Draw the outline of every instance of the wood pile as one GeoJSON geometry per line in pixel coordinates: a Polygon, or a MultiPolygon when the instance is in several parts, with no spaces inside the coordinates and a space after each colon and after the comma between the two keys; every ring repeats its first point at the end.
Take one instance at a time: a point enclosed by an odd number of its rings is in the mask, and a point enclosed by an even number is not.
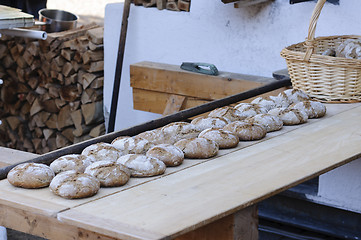
{"type": "Polygon", "coordinates": [[[103,43],[103,28],[95,24],[90,24],[79,28],[63,32],[48,34],[47,41],[3,36],[0,40],[0,77],[2,81],[0,88],[0,145],[25,151],[41,154],[98,136],[105,133],[105,129],[103,113],[103,83],[104,77],[103,68],[104,64],[103,43]]]}
{"type": "Polygon", "coordinates": [[[165,9],[175,11],[185,11],[189,12],[190,10],[190,8],[191,0],[133,0],[133,3],[138,6],[143,5],[141,6],[148,7],[156,7],[160,10],[161,10],[165,9]]]}

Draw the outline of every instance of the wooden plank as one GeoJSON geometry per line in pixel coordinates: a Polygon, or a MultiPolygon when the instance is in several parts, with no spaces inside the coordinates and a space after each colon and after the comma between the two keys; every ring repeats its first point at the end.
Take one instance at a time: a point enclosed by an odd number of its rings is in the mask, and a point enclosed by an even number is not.
{"type": "Polygon", "coordinates": [[[70,222],[86,229],[101,228],[101,222],[90,222],[83,218],[83,214],[103,219],[109,219],[120,224],[125,224],[170,237],[175,237],[219,219],[260,201],[341,165],[360,157],[361,130],[354,127],[361,121],[360,106],[331,117],[305,125],[278,136],[191,167],[157,179],[127,190],[67,211],[59,214],[58,218],[64,222],[70,222]]]}
{"type": "Polygon", "coordinates": [[[150,90],[199,98],[207,100],[211,100],[218,99],[254,88],[258,87],[275,80],[271,78],[239,74],[224,72],[220,72],[218,76],[214,76],[196,73],[183,70],[178,66],[174,65],[150,62],[142,62],[130,65],[130,77],[131,87],[141,89],[150,90]]]}
{"type": "Polygon", "coordinates": [[[183,96],[172,94],[172,96],[171,94],[167,100],[166,106],[163,113],[164,116],[167,115],[175,113],[180,111],[184,102],[186,98],[183,96]]]}
{"type": "Polygon", "coordinates": [[[1,151],[0,158],[0,167],[2,167],[29,160],[36,157],[38,155],[36,154],[30,153],[17,150],[3,147],[0,147],[0,153],[1,151]]]}
{"type": "MultiPolygon", "coordinates": [[[[161,114],[163,114],[165,107],[166,109],[167,100],[172,94],[161,92],[152,91],[134,88],[133,89],[133,109],[145,111],[161,114]]],[[[184,102],[180,110],[191,108],[211,101],[193,97],[187,97],[184,102]]],[[[268,96],[274,96],[279,94],[280,92],[285,90],[287,88],[282,88],[265,94],[259,95],[263,97],[268,96]]],[[[255,98],[251,98],[241,102],[250,102],[255,98]]]]}

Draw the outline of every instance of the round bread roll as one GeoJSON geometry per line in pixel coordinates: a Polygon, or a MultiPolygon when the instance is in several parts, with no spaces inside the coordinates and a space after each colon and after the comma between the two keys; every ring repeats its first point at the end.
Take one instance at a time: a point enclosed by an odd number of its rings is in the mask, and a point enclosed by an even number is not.
{"type": "Polygon", "coordinates": [[[274,101],[275,105],[274,109],[275,108],[279,108],[277,107],[283,108],[287,108],[291,103],[290,104],[289,99],[287,99],[281,96],[269,96],[270,99],[274,101]]]}
{"type": "Polygon", "coordinates": [[[195,125],[200,131],[202,131],[209,128],[222,128],[229,123],[228,122],[226,119],[225,119],[221,117],[213,117],[201,116],[196,118],[191,121],[191,124],[195,125]]]}
{"type": "Polygon", "coordinates": [[[65,155],[60,157],[56,159],[50,164],[50,168],[54,171],[55,174],[66,171],[70,170],[74,170],[78,172],[84,172],[85,168],[95,161],[95,160],[84,155],[76,154],[68,154],[70,155],[65,155]]]}
{"type": "Polygon", "coordinates": [[[209,128],[204,130],[200,133],[198,137],[200,138],[204,138],[215,141],[218,145],[220,149],[224,149],[236,147],[237,146],[239,142],[239,138],[234,133],[220,129],[215,129],[209,128]]]}
{"type": "Polygon", "coordinates": [[[164,173],[166,169],[166,165],[160,160],[156,158],[144,155],[138,154],[128,154],[121,157],[116,162],[125,165],[130,170],[131,174],[131,176],[136,177],[149,177],[163,174],[164,173]]]}
{"type": "Polygon", "coordinates": [[[241,141],[248,141],[257,140],[261,139],[265,137],[267,132],[265,128],[265,127],[262,126],[258,124],[254,124],[243,121],[237,121],[229,124],[224,127],[223,130],[229,131],[237,135],[241,141]]]}
{"type": "Polygon", "coordinates": [[[67,171],[59,174],[54,177],[50,184],[50,189],[54,194],[64,198],[71,199],[76,199],[81,198],[90,197],[94,195],[98,192],[100,188],[100,184],[98,180],[94,177],[90,175],[85,173],[81,173],[74,171],[67,171]]]}
{"type": "Polygon", "coordinates": [[[308,100],[309,98],[309,97],[306,93],[301,90],[295,89],[287,89],[279,94],[278,96],[286,101],[290,104],[295,103],[302,101],[308,100]]]}
{"type": "Polygon", "coordinates": [[[147,140],[155,145],[159,144],[164,143],[164,137],[162,133],[161,128],[156,128],[158,129],[155,129],[143,132],[135,136],[136,137],[142,138],[147,140]]]}
{"type": "Polygon", "coordinates": [[[305,111],[307,114],[309,119],[323,117],[326,113],[326,109],[325,105],[319,102],[313,101],[304,101],[296,103],[295,103],[290,106],[290,108],[295,109],[297,109],[301,111],[305,111]]]}
{"type": "Polygon", "coordinates": [[[221,117],[227,120],[228,123],[235,121],[241,120],[245,118],[246,117],[242,117],[240,112],[236,109],[233,107],[229,106],[225,106],[225,107],[215,109],[208,114],[209,117],[221,117]]]}
{"type": "Polygon", "coordinates": [[[239,111],[241,115],[247,118],[250,117],[254,116],[258,114],[265,113],[267,113],[267,109],[264,107],[258,104],[248,103],[240,103],[233,108],[235,108],[239,111]]]}
{"type": "Polygon", "coordinates": [[[145,139],[144,139],[140,137],[119,137],[114,139],[111,143],[112,145],[118,149],[124,154],[145,154],[154,144],[145,139]]]}
{"type": "Polygon", "coordinates": [[[193,138],[191,139],[183,139],[175,143],[175,146],[179,147],[183,152],[185,157],[185,158],[196,159],[203,159],[212,157],[216,155],[217,155],[219,149],[218,145],[215,141],[204,138],[193,138]]]}
{"type": "Polygon", "coordinates": [[[101,142],[99,143],[93,144],[83,149],[81,155],[83,155],[91,158],[95,161],[108,160],[116,161],[120,156],[124,155],[121,150],[118,149],[112,145],[107,143],[101,142]]]}
{"type": "Polygon", "coordinates": [[[130,177],[131,174],[129,169],[125,166],[116,162],[107,160],[102,160],[104,161],[99,161],[95,162],[89,166],[85,169],[85,173],[89,174],[98,179],[99,182],[101,187],[114,187],[121,186],[125,184],[129,181],[130,177]]]}
{"type": "Polygon", "coordinates": [[[251,102],[253,104],[257,104],[263,107],[268,111],[271,109],[276,107],[276,102],[272,99],[269,97],[258,97],[251,102]]]}
{"type": "Polygon", "coordinates": [[[48,166],[44,164],[36,163],[25,163],[17,165],[8,172],[7,178],[10,184],[17,187],[27,188],[31,189],[36,188],[40,188],[49,186],[50,182],[54,178],[55,174],[52,169],[48,166]]]}
{"type": "Polygon", "coordinates": [[[176,166],[181,165],[184,159],[184,153],[177,147],[173,145],[169,144],[160,144],[151,148],[147,151],[146,156],[153,157],[158,159],[164,162],[166,166],[176,166]]]}
{"type": "Polygon", "coordinates": [[[193,138],[197,137],[200,132],[200,130],[194,125],[190,123],[184,122],[174,122],[169,124],[168,124],[161,128],[162,133],[164,138],[164,142],[169,144],[173,144],[181,139],[184,139],[193,138]]]}
{"type": "Polygon", "coordinates": [[[259,114],[252,117],[246,119],[246,121],[252,124],[257,124],[261,125],[265,127],[267,132],[277,131],[283,128],[283,121],[277,116],[269,114],[259,114]]]}
{"type": "Polygon", "coordinates": [[[307,122],[308,118],[308,117],[307,113],[301,110],[295,109],[291,109],[287,108],[287,109],[276,108],[269,111],[269,114],[277,116],[282,120],[284,125],[296,125],[301,124],[307,122]]]}

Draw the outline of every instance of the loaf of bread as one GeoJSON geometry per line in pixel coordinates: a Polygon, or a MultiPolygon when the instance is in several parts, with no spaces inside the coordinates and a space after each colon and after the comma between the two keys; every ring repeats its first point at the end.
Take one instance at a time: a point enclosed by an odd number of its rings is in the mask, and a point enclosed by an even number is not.
{"type": "Polygon", "coordinates": [[[212,157],[216,155],[217,155],[219,149],[218,145],[215,141],[204,138],[193,138],[189,139],[183,139],[175,143],[174,145],[178,147],[183,151],[185,158],[196,159],[204,159],[212,157]]]}
{"type": "Polygon", "coordinates": [[[164,139],[164,143],[173,144],[178,141],[182,139],[186,139],[193,138],[197,137],[200,132],[200,130],[194,125],[190,123],[184,122],[174,122],[169,124],[168,124],[161,128],[162,134],[164,139]]]}
{"type": "Polygon", "coordinates": [[[127,154],[145,154],[154,144],[143,138],[139,137],[119,137],[114,139],[111,143],[112,145],[121,151],[124,155],[127,154]]]}
{"type": "Polygon", "coordinates": [[[198,137],[201,138],[205,138],[213,141],[217,143],[220,149],[222,149],[233,148],[237,146],[239,142],[239,140],[238,136],[231,132],[223,130],[224,129],[215,129],[209,128],[204,130],[200,133],[198,137]]]}
{"type": "Polygon", "coordinates": [[[290,106],[291,104],[307,100],[309,100],[309,96],[304,92],[302,90],[294,89],[287,89],[279,94],[278,97],[283,99],[285,101],[289,103],[290,106]]]}
{"type": "Polygon", "coordinates": [[[54,178],[55,174],[52,169],[48,166],[44,164],[36,163],[24,163],[16,166],[9,171],[7,177],[8,182],[14,186],[18,187],[27,188],[40,188],[49,186],[50,182],[54,178]]]}
{"type": "Polygon", "coordinates": [[[191,124],[195,125],[200,131],[202,131],[209,128],[223,128],[228,122],[227,120],[221,117],[215,117],[203,116],[202,116],[194,118],[191,122],[191,124]]]}
{"type": "Polygon", "coordinates": [[[90,175],[85,173],[81,173],[74,171],[67,171],[59,174],[54,177],[50,184],[50,189],[54,194],[64,198],[71,199],[76,199],[81,198],[90,197],[94,195],[99,191],[100,187],[100,182],[94,177],[90,175]]]}
{"type": "Polygon", "coordinates": [[[307,122],[308,118],[308,116],[306,112],[302,110],[288,108],[286,109],[277,108],[270,110],[268,113],[272,115],[278,116],[283,122],[284,125],[296,125],[301,124],[307,122]]]}
{"type": "Polygon", "coordinates": [[[271,109],[278,107],[276,106],[276,102],[272,99],[269,97],[257,97],[256,99],[252,100],[251,104],[257,104],[264,108],[268,111],[271,109]]]}
{"type": "Polygon", "coordinates": [[[131,173],[129,169],[125,166],[119,163],[112,161],[106,160],[102,160],[104,161],[99,161],[95,162],[89,166],[85,169],[85,173],[89,174],[96,178],[100,182],[100,186],[103,187],[114,187],[121,186],[127,183],[130,178],[131,173]]]}
{"type": "Polygon", "coordinates": [[[131,174],[131,176],[136,177],[149,177],[163,174],[164,173],[166,169],[166,165],[160,160],[156,158],[140,154],[128,154],[121,157],[116,162],[124,165],[130,170],[131,174]]]}
{"type": "Polygon", "coordinates": [[[181,149],[180,149],[174,145],[170,144],[161,144],[154,146],[147,151],[146,156],[156,158],[164,162],[167,167],[170,166],[177,166],[183,163],[184,158],[184,154],[181,149]]]}
{"type": "Polygon", "coordinates": [[[269,114],[258,114],[254,116],[246,119],[245,121],[246,121],[252,124],[256,124],[261,125],[265,128],[267,132],[277,131],[283,128],[283,121],[277,116],[269,114]]]}
{"type": "Polygon", "coordinates": [[[221,117],[227,120],[228,123],[235,121],[238,121],[243,119],[246,117],[242,117],[242,115],[238,110],[233,107],[229,106],[224,106],[226,107],[217,108],[211,111],[208,115],[210,117],[221,117]]]}
{"type": "Polygon", "coordinates": [[[309,119],[323,117],[326,113],[326,109],[325,105],[319,102],[313,101],[304,101],[296,103],[295,103],[290,106],[289,108],[293,109],[297,109],[301,111],[303,111],[307,113],[309,119]]]}
{"type": "Polygon", "coordinates": [[[158,129],[155,129],[143,132],[135,136],[136,137],[142,138],[147,140],[155,145],[159,144],[164,143],[164,138],[163,134],[161,130],[161,128],[156,128],[158,129]]]}
{"type": "Polygon", "coordinates": [[[56,159],[50,164],[50,168],[54,171],[55,174],[66,171],[70,170],[74,170],[78,172],[84,172],[85,168],[95,161],[93,160],[95,159],[85,156],[86,155],[74,154],[68,154],[70,155],[65,155],[60,157],[56,159]]]}
{"type": "Polygon", "coordinates": [[[237,135],[238,136],[240,141],[248,141],[257,140],[261,139],[265,137],[267,132],[265,128],[265,127],[262,126],[258,124],[253,124],[248,122],[242,121],[236,121],[227,125],[222,129],[228,131],[229,131],[237,135]]]}
{"type": "Polygon", "coordinates": [[[250,117],[254,116],[258,114],[267,113],[267,109],[264,107],[258,104],[248,103],[239,103],[233,108],[237,109],[242,116],[247,118],[250,117]]]}
{"type": "Polygon", "coordinates": [[[93,144],[83,149],[82,153],[80,154],[89,157],[93,159],[93,161],[110,160],[115,161],[121,156],[125,154],[123,152],[112,145],[108,143],[101,142],[99,143],[93,144]]]}

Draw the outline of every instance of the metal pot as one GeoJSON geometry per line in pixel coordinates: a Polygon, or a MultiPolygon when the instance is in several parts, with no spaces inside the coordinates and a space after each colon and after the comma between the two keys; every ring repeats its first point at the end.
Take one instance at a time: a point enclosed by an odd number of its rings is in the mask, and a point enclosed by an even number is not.
{"type": "Polygon", "coordinates": [[[40,25],[40,29],[49,33],[55,32],[59,32],[64,31],[75,28],[77,23],[78,18],[79,17],[74,14],[66,11],[54,9],[43,9],[39,10],[39,19],[40,23],[37,25],[40,25]]]}

